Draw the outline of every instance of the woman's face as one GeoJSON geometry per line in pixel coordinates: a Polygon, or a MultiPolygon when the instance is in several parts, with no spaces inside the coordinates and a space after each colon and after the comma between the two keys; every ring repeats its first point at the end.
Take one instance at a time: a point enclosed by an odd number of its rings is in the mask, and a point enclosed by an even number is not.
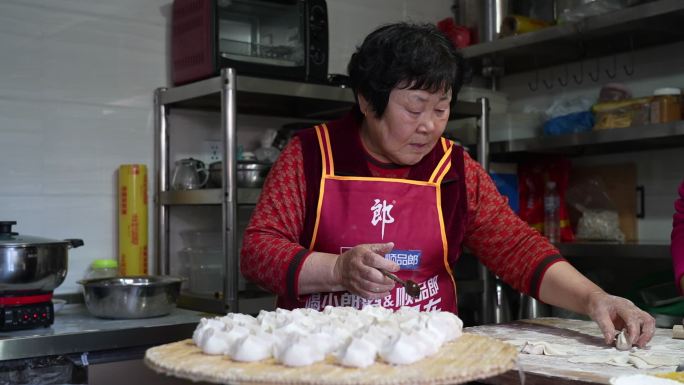
{"type": "Polygon", "coordinates": [[[423,90],[401,89],[396,88],[391,91],[386,109],[383,115],[378,118],[365,98],[359,94],[359,105],[365,116],[361,132],[362,141],[366,148],[373,157],[380,161],[409,166],[418,163],[426,154],[430,152],[446,128],[450,112],[451,91],[433,93],[423,90]]]}

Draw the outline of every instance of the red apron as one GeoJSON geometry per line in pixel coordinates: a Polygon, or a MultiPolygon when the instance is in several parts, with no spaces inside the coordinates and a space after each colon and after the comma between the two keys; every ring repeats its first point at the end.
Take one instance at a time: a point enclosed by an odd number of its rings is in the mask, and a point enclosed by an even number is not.
{"type": "Polygon", "coordinates": [[[441,205],[441,182],[451,166],[452,142],[441,138],[444,154],[427,181],[370,177],[336,176],[327,125],[316,126],[316,132],[321,152],[323,169],[316,220],[310,250],[338,254],[359,244],[394,242],[395,248],[384,257],[399,263],[401,269],[396,275],[405,280],[410,279],[420,284],[421,292],[418,298],[410,297],[399,284],[384,299],[368,300],[348,292],[318,293],[300,296],[306,307],[320,310],[327,306],[349,306],[360,308],[368,304],[394,309],[404,306],[415,307],[422,311],[439,310],[456,312],[456,287],[448,260],[448,250],[441,205]]]}

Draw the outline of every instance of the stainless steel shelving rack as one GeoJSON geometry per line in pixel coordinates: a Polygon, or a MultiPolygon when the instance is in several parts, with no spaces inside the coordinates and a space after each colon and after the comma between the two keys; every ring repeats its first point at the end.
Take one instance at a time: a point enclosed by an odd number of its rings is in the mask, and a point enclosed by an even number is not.
{"type": "Polygon", "coordinates": [[[578,60],[600,57],[684,40],[684,3],[680,0],[658,0],[581,20],[576,22],[570,22],[515,36],[508,37],[464,48],[463,55],[481,66],[502,66],[504,74],[528,71],[578,60]]]}
{"type": "MultiPolygon", "coordinates": [[[[464,48],[461,52],[486,76],[493,76],[495,85],[498,76],[537,70],[576,61],[584,62],[584,71],[592,70],[591,60],[596,61],[603,57],[625,53],[684,40],[684,0],[656,0],[574,22],[570,22],[515,36],[508,37],[464,48]]],[[[656,124],[549,137],[541,137],[489,143],[489,154],[491,159],[497,161],[516,161],[542,154],[561,154],[569,156],[578,156],[684,147],[684,121],[662,124],[656,124]]],[[[668,245],[646,241],[621,245],[597,243],[577,243],[557,245],[564,256],[575,257],[610,255],[622,258],[670,259],[668,245]]]]}
{"type": "MultiPolygon", "coordinates": [[[[661,124],[652,124],[623,128],[604,130],[557,136],[551,136],[490,143],[490,152],[491,158],[497,161],[514,161],[545,154],[565,155],[569,157],[662,149],[680,147],[684,147],[684,120],[661,124]]],[[[593,257],[607,255],[617,258],[671,259],[669,243],[665,242],[659,242],[639,241],[634,243],[616,244],[612,243],[590,242],[561,243],[556,245],[565,257],[593,257]]]]}
{"type": "MultiPolygon", "coordinates": [[[[217,313],[233,312],[254,313],[272,303],[273,297],[238,292],[237,208],[239,204],[256,204],[260,189],[237,189],[236,184],[236,156],[237,120],[238,114],[243,114],[326,120],[342,116],[354,103],[354,96],[350,89],[335,86],[240,76],[232,69],[223,69],[220,76],[173,88],[160,88],[155,91],[155,226],[156,264],[158,273],[166,274],[170,273],[169,226],[170,209],[175,206],[199,205],[220,207],[222,214],[223,252],[225,256],[225,279],[222,296],[210,298],[181,294],[179,306],[217,313]],[[170,173],[168,115],[175,108],[215,111],[221,114],[222,159],[224,159],[224,174],[222,188],[184,191],[174,191],[170,189],[170,173]]],[[[450,118],[469,117],[481,117],[482,132],[487,132],[488,105],[485,98],[475,102],[457,101],[450,118]]]]}
{"type": "Polygon", "coordinates": [[[490,143],[490,154],[497,159],[513,159],[525,156],[529,154],[561,154],[569,156],[576,156],[671,148],[684,146],[684,120],[669,123],[644,125],[625,128],[611,129],[556,136],[549,136],[490,143]]]}

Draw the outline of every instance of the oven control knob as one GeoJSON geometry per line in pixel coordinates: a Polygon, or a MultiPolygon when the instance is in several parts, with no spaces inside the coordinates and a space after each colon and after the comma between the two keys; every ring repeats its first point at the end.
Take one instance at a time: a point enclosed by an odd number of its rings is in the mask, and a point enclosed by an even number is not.
{"type": "Polygon", "coordinates": [[[317,65],[322,65],[325,61],[326,55],[322,50],[316,49],[312,49],[310,52],[310,58],[312,62],[313,63],[317,65]]]}
{"type": "Polygon", "coordinates": [[[310,8],[309,19],[311,24],[314,25],[324,26],[326,23],[326,14],[324,9],[320,6],[313,6],[310,8]]]}

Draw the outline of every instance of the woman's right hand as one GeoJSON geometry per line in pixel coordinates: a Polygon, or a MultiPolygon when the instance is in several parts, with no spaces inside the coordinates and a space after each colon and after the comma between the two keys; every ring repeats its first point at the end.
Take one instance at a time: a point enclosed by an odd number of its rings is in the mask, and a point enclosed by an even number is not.
{"type": "Polygon", "coordinates": [[[395,272],[399,270],[399,266],[394,262],[384,258],[384,255],[393,249],[394,244],[390,242],[389,243],[371,244],[364,244],[358,245],[346,251],[339,256],[335,264],[333,273],[336,281],[341,283],[347,291],[367,299],[380,299],[390,294],[390,290],[394,288],[395,282],[381,273],[378,269],[384,269],[390,272],[395,272]]]}

